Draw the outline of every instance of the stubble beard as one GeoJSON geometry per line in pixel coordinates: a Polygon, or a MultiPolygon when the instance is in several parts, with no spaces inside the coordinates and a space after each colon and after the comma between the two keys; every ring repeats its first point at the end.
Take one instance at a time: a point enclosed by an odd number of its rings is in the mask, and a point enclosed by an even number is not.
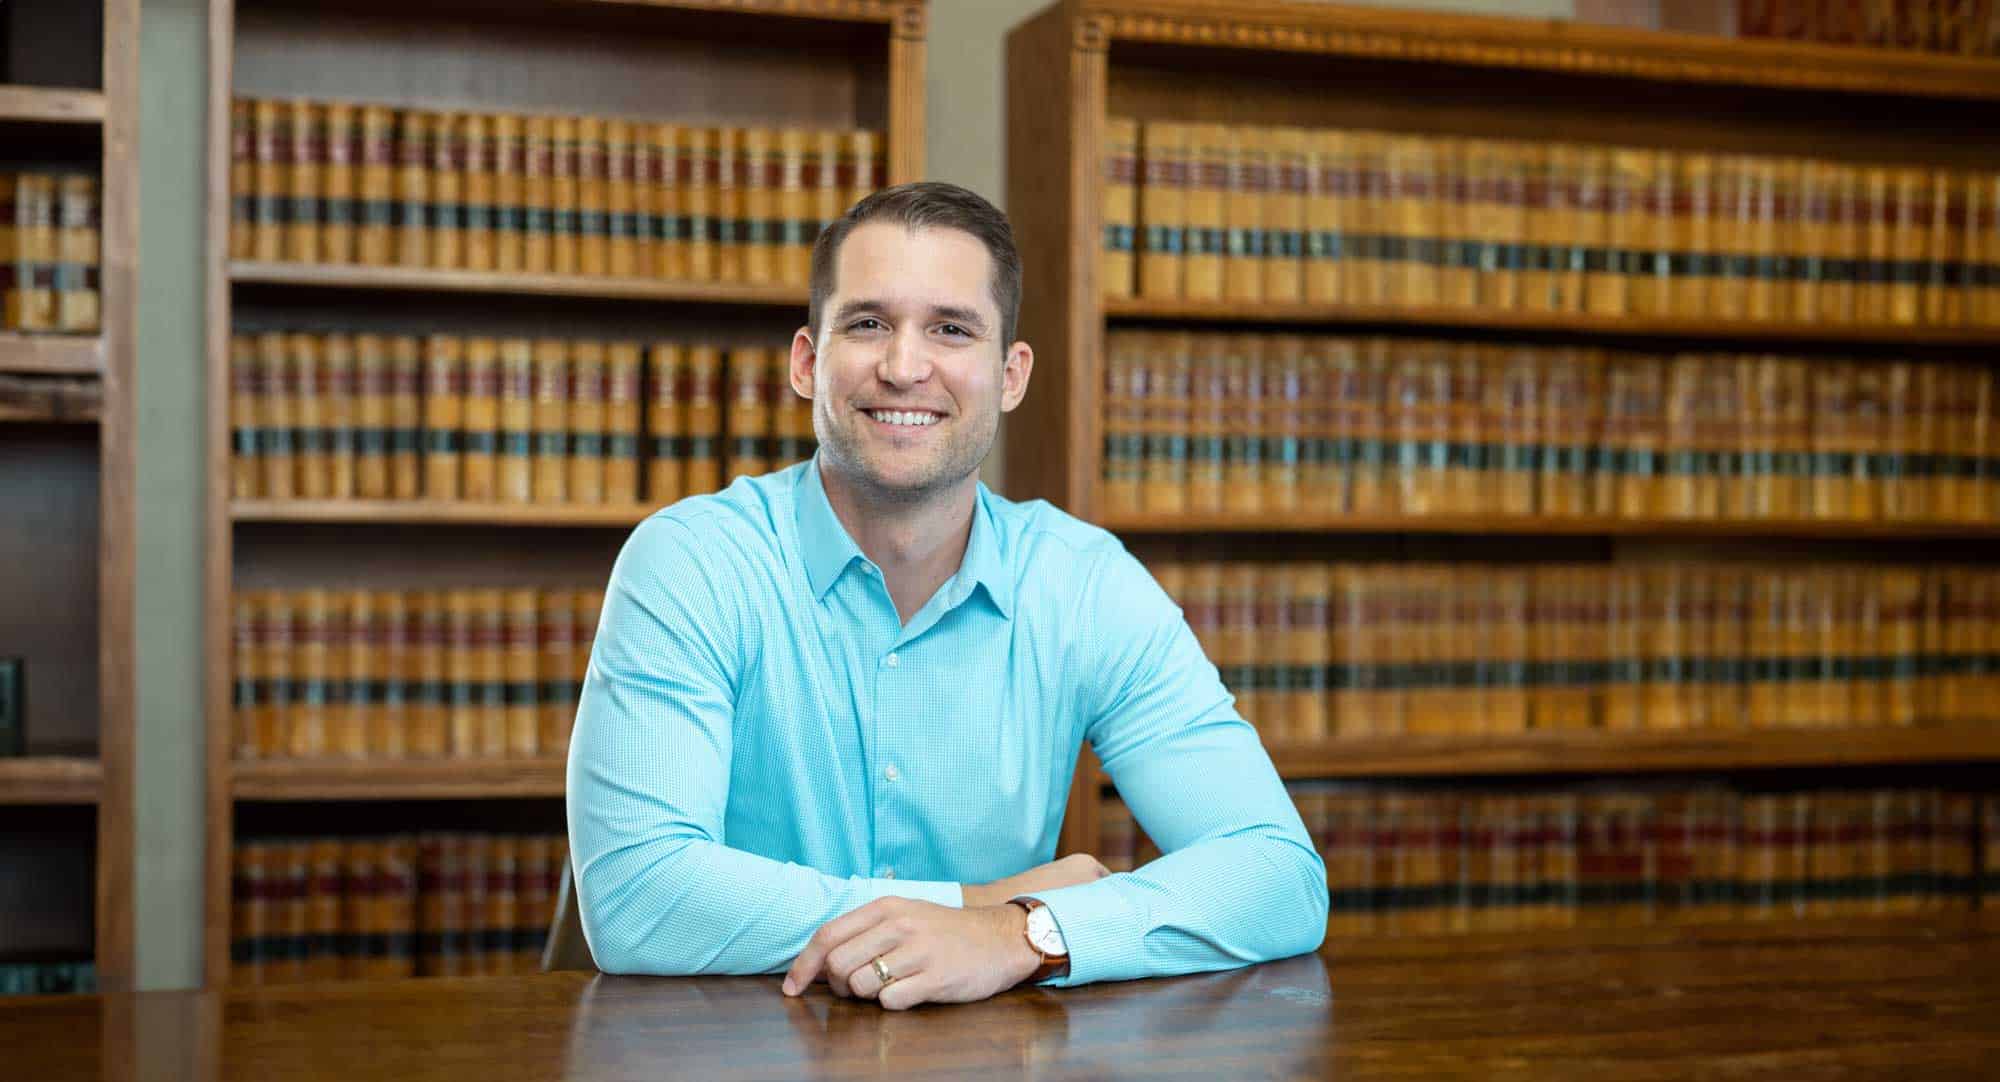
{"type": "MultiPolygon", "coordinates": [[[[846,420],[815,414],[815,427],[822,454],[830,468],[837,471],[860,499],[873,506],[898,508],[921,505],[950,492],[977,473],[997,436],[997,417],[990,421],[981,431],[958,428],[934,454],[933,462],[912,479],[891,479],[882,462],[871,460],[875,455],[897,453],[887,448],[871,447],[861,427],[871,423],[863,413],[846,409],[846,420]]],[[[939,424],[964,422],[963,416],[939,424]]]]}

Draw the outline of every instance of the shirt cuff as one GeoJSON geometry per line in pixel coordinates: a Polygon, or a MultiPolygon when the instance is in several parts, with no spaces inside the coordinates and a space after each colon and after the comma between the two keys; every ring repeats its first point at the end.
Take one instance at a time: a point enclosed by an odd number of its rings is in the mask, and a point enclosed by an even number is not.
{"type": "Polygon", "coordinates": [[[961,884],[954,881],[932,881],[874,878],[866,881],[871,901],[886,897],[901,897],[924,901],[952,908],[963,908],[963,893],[961,884]]]}
{"type": "Polygon", "coordinates": [[[1069,973],[1043,983],[1063,988],[1110,979],[1129,979],[1129,960],[1138,952],[1132,929],[1139,926],[1132,919],[1130,902],[1119,892],[1115,874],[1089,883],[1028,895],[1040,899],[1054,918],[1069,953],[1069,973]]]}

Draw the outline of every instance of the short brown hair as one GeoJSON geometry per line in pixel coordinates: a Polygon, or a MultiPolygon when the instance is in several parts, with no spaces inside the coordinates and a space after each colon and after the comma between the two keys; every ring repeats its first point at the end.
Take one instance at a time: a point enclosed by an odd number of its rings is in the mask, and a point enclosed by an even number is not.
{"type": "Polygon", "coordinates": [[[868,222],[891,222],[912,230],[935,227],[956,229],[972,235],[985,246],[992,264],[991,293],[1000,314],[1002,352],[1014,341],[1021,297],[1022,265],[1006,215],[991,203],[970,189],[945,182],[920,180],[880,190],[859,201],[842,216],[822,230],[814,245],[810,274],[809,326],[815,338],[819,335],[824,306],[835,287],[837,253],[852,229],[868,222]]]}

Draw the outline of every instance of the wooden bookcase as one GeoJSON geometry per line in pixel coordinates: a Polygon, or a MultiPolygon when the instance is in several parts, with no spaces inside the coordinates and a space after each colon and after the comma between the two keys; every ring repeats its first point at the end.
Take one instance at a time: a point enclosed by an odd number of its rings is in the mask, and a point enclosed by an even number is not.
{"type": "Polygon", "coordinates": [[[208,732],[205,971],[212,985],[228,981],[232,845],[248,812],[278,817],[287,833],[342,833],[360,801],[371,824],[397,821],[393,808],[410,801],[406,829],[423,829],[442,802],[540,801],[537,822],[559,822],[565,765],[560,758],[400,761],[266,760],[236,764],[231,757],[231,593],[236,588],[404,589],[546,584],[601,588],[626,532],[654,509],[649,506],[481,506],[438,501],[230,501],[229,343],[233,328],[670,338],[776,346],[804,319],[804,287],[340,265],[230,262],[230,101],[237,96],[329,100],[423,108],[585,114],[693,124],[870,128],[883,132],[889,183],[918,179],[923,173],[925,0],[617,0],[588,4],[530,0],[500,5],[351,3],[331,6],[309,0],[220,0],[211,4],[208,237],[208,528],[205,649],[208,732]]]}
{"type": "MultiPolygon", "coordinates": [[[[1007,441],[1009,496],[1046,499],[1121,534],[1138,554],[1179,540],[1240,557],[1268,550],[1326,558],[1511,561],[1551,552],[1574,563],[1755,554],[1836,559],[1991,560],[2000,528],[1919,523],[1510,517],[1489,515],[1105,514],[1099,492],[1103,438],[1101,359],[1107,330],[1126,328],[1425,334],[1462,339],[1821,355],[1852,346],[1891,347],[1906,356],[1989,362],[2000,328],[1811,325],[1525,313],[1478,308],[1426,309],[1103,297],[1098,280],[1103,201],[1100,150],[1106,119],[1369,129],[1455,135],[2000,169],[2000,62],[1771,41],[1743,41],[1568,23],[1354,8],[1279,0],[1062,0],[1015,28],[1008,39],[1008,203],[1027,266],[1021,335],[1038,349],[1035,387],[1008,424],[1037,438],[1007,441]]],[[[2000,716],[1991,725],[1812,731],[1528,732],[1505,736],[1383,736],[1268,747],[1285,779],[1416,779],[1661,774],[1926,764],[1991,785],[2000,755],[2000,716]]],[[[1098,809],[1108,783],[1088,754],[1073,786],[1063,851],[1098,851],[1098,809]]]]}
{"type": "Polygon", "coordinates": [[[53,167],[97,174],[100,182],[100,330],[91,335],[0,332],[0,377],[64,381],[101,403],[86,413],[0,416],[0,654],[26,659],[26,757],[0,759],[0,889],[21,908],[0,912],[0,961],[91,958],[105,991],[130,991],[134,978],[134,407],[138,170],[139,3],[135,0],[106,0],[100,5],[31,0],[6,14],[37,35],[39,54],[31,64],[10,73],[0,59],[0,169],[53,167]]]}

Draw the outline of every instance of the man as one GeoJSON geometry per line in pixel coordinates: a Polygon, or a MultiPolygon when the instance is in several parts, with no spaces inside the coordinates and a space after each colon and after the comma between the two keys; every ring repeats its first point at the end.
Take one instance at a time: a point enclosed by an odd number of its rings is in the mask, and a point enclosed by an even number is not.
{"type": "Polygon", "coordinates": [[[814,980],[889,1008],[979,1000],[1029,979],[1071,984],[1225,968],[1305,952],[1322,941],[1328,900],[1324,868],[1267,757],[1173,604],[1115,538],[1044,503],[1011,504],[976,481],[999,421],[1027,392],[1034,354],[1014,337],[1022,270],[1005,217],[979,196],[952,185],[922,182],[875,193],[823,232],[814,250],[809,321],[792,339],[791,388],[813,401],[816,459],[663,509],[633,532],[613,571],[569,754],[568,807],[582,925],[599,966],[623,974],[786,973],[782,991],[793,996],[814,980]],[[1130,874],[1109,875],[1088,855],[1050,863],[1081,743],[1088,740],[1164,857],[1130,874]]]}

